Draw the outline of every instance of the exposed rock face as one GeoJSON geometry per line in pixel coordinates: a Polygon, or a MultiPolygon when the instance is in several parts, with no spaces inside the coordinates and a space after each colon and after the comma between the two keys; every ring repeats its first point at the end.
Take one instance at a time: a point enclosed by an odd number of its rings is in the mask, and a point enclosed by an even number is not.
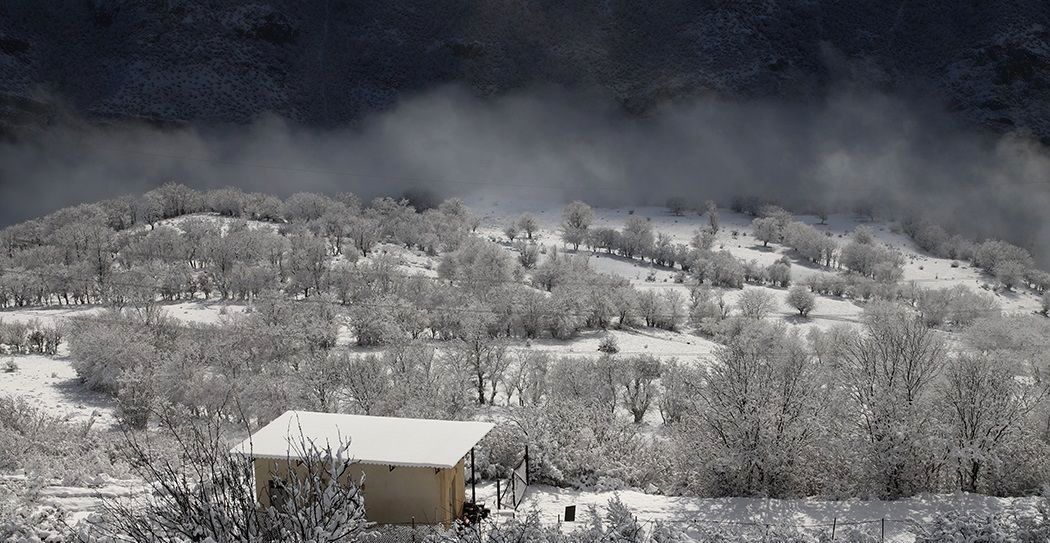
{"type": "Polygon", "coordinates": [[[842,81],[888,90],[930,95],[968,121],[997,130],[1027,128],[1046,140],[1050,135],[1050,44],[1050,3],[1040,0],[965,2],[953,0],[866,2],[836,0],[764,1],[569,2],[528,0],[367,2],[268,0],[248,4],[216,0],[119,1],[91,0],[80,2],[29,0],[0,3],[0,113],[6,124],[46,121],[55,111],[69,110],[97,118],[139,118],[165,122],[245,122],[270,112],[310,126],[340,125],[395,103],[399,97],[449,83],[462,83],[483,96],[548,84],[606,92],[630,111],[644,111],[664,101],[709,93],[734,97],[780,97],[795,100],[815,99],[842,81]]]}

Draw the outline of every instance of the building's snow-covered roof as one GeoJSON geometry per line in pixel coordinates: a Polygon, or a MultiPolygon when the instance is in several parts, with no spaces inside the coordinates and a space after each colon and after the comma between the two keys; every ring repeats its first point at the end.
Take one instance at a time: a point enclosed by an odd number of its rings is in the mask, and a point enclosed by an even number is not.
{"type": "Polygon", "coordinates": [[[329,444],[333,449],[349,441],[348,455],[359,463],[398,466],[446,468],[454,467],[493,427],[492,423],[469,421],[453,421],[367,416],[298,411],[288,411],[256,432],[250,437],[232,449],[232,453],[248,455],[259,458],[296,458],[301,456],[302,436],[322,448],[329,444]]]}

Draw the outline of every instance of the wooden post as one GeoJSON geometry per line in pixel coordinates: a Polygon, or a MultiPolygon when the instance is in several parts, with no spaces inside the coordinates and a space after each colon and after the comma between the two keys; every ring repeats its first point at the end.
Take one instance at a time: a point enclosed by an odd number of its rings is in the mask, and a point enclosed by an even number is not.
{"type": "Polygon", "coordinates": [[[832,531],[831,535],[832,541],[834,541],[836,533],[837,521],[837,517],[833,517],[832,531]]]}
{"type": "Polygon", "coordinates": [[[512,471],[511,478],[511,485],[512,503],[515,511],[517,507],[516,484],[516,476],[512,471]]]}
{"type": "Polygon", "coordinates": [[[529,467],[529,449],[528,445],[525,445],[525,452],[524,456],[525,468],[525,481],[526,485],[530,484],[529,467]]]}
{"type": "Polygon", "coordinates": [[[471,498],[472,496],[471,502],[476,504],[476,483],[475,460],[475,454],[473,446],[470,451],[471,465],[471,492],[472,490],[471,498]]]}
{"type": "Polygon", "coordinates": [[[884,516],[881,520],[881,537],[880,541],[885,541],[885,518],[884,516]]]}
{"type": "Polygon", "coordinates": [[[501,483],[499,479],[496,480],[497,502],[497,511],[501,510],[501,483]]]}

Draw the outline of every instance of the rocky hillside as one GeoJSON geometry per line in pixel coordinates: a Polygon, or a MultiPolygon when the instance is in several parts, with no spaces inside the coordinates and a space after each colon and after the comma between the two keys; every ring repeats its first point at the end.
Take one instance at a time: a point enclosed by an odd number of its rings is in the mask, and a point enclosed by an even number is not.
{"type": "Polygon", "coordinates": [[[1044,98],[1050,85],[1050,4],[1037,0],[960,3],[953,0],[862,2],[840,0],[754,1],[571,2],[515,0],[468,2],[463,0],[355,3],[320,1],[264,0],[248,3],[207,0],[83,0],[76,2],[37,0],[0,3],[0,114],[8,125],[48,119],[63,110],[105,118],[141,118],[166,122],[245,122],[269,111],[314,126],[340,124],[392,105],[400,96],[457,81],[486,96],[547,83],[608,93],[630,111],[644,111],[664,101],[701,94],[812,99],[845,82],[884,90],[931,95],[965,120],[997,130],[1027,127],[1045,139],[1050,138],[1050,104],[1044,98]]]}

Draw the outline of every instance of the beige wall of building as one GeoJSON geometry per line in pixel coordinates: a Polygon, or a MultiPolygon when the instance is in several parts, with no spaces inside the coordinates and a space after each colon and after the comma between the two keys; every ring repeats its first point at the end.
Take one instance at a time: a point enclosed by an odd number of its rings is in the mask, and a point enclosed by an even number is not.
{"type": "MultiPolygon", "coordinates": [[[[345,477],[359,483],[364,476],[362,489],[367,520],[385,524],[401,523],[408,524],[414,520],[418,524],[450,523],[462,514],[465,497],[465,478],[464,463],[462,459],[454,468],[389,467],[384,465],[354,464],[345,477]]],[[[257,458],[254,462],[256,489],[259,504],[267,508],[270,504],[269,482],[273,474],[287,475],[289,461],[257,458]]]]}

